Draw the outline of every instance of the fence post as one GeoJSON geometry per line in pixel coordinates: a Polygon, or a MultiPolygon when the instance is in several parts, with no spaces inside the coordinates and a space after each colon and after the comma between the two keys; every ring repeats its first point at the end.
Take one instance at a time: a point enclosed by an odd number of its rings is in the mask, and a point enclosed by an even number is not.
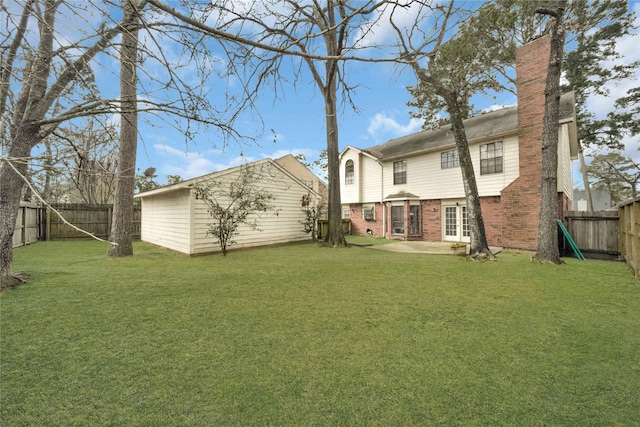
{"type": "Polygon", "coordinates": [[[107,239],[105,240],[111,240],[112,217],[113,209],[113,204],[109,204],[111,205],[108,205],[107,214],[107,239]]]}
{"type": "Polygon", "coordinates": [[[27,206],[23,206],[22,209],[22,245],[26,246],[27,244],[27,206]]]}
{"type": "Polygon", "coordinates": [[[45,241],[49,241],[50,240],[51,220],[51,209],[48,207],[46,207],[45,210],[46,222],[46,226],[45,241]]]}
{"type": "Polygon", "coordinates": [[[46,213],[47,209],[46,206],[44,207],[39,207],[38,210],[38,239],[40,240],[44,240],[46,241],[47,232],[46,225],[46,213]]]}

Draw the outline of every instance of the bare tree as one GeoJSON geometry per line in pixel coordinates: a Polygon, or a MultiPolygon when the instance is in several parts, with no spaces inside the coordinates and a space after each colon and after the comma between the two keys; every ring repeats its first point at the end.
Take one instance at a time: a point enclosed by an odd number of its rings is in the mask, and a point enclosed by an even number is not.
{"type": "MultiPolygon", "coordinates": [[[[270,1],[266,0],[255,2],[249,7],[237,2],[218,1],[209,3],[202,9],[193,14],[197,19],[181,13],[157,0],[150,0],[151,4],[183,21],[196,30],[214,37],[234,43],[236,63],[240,64],[248,58],[255,58],[259,66],[251,65],[252,75],[260,85],[272,79],[277,88],[285,77],[277,71],[285,58],[293,59],[293,85],[302,74],[301,63],[305,64],[324,100],[327,153],[328,187],[329,193],[328,214],[329,224],[325,244],[329,246],[346,246],[342,228],[339,171],[339,133],[338,120],[340,95],[343,105],[348,104],[355,108],[349,95],[354,88],[347,83],[345,65],[348,61],[382,61],[383,59],[358,54],[367,47],[363,40],[374,30],[376,19],[370,17],[388,2],[371,0],[355,3],[330,0],[323,2],[314,1],[306,3],[295,0],[270,1]],[[216,26],[207,25],[211,21],[216,21],[216,26]]],[[[257,93],[257,88],[250,93],[257,93]]]]}
{"type": "Polygon", "coordinates": [[[62,120],[64,115],[68,119],[79,115],[81,110],[86,114],[90,110],[98,110],[98,105],[79,105],[66,111],[56,118],[47,117],[47,113],[62,94],[66,87],[77,78],[78,74],[99,52],[103,51],[121,30],[119,26],[108,28],[101,27],[92,38],[85,40],[83,44],[78,43],[73,47],[87,46],[74,58],[65,57],[59,73],[54,74],[54,59],[66,54],[66,49],[54,50],[56,15],[62,3],[56,0],[42,0],[42,2],[26,1],[18,26],[9,35],[12,41],[10,51],[2,57],[2,69],[0,117],[8,117],[8,113],[11,109],[9,140],[5,145],[6,153],[0,166],[0,282],[10,283],[13,256],[12,241],[18,207],[31,152],[62,120]],[[26,40],[25,36],[27,29],[28,19],[33,16],[37,19],[39,33],[35,48],[30,47],[33,40],[26,40]],[[22,75],[17,95],[9,109],[7,102],[12,83],[18,74],[22,75]],[[21,46],[24,51],[21,71],[15,69],[16,59],[21,46]]]}
{"type": "MultiPolygon", "coordinates": [[[[26,179],[33,149],[39,145],[63,123],[89,116],[118,114],[123,105],[120,100],[105,97],[95,84],[92,67],[104,65],[104,58],[117,52],[117,36],[123,32],[122,22],[113,22],[111,16],[120,16],[121,6],[112,2],[85,2],[81,6],[97,13],[77,13],[78,4],[63,0],[26,0],[21,11],[15,12],[15,7],[0,9],[2,22],[15,23],[16,26],[0,27],[0,35],[8,47],[0,49],[0,134],[2,138],[2,153],[0,168],[0,279],[4,282],[11,281],[13,252],[12,239],[22,189],[26,179]],[[87,19],[73,34],[62,33],[55,24],[60,18],[87,19]],[[29,22],[36,22],[37,26],[30,26],[29,22]],[[103,22],[91,21],[97,17],[103,22]]],[[[145,39],[139,50],[139,59],[146,61],[147,66],[153,62],[162,68],[163,72],[149,73],[142,71],[144,102],[137,105],[137,110],[162,120],[168,125],[182,130],[187,144],[200,130],[218,129],[225,139],[241,136],[234,129],[234,122],[238,115],[237,111],[230,111],[229,105],[236,100],[225,98],[223,108],[217,108],[206,98],[212,87],[192,81],[194,68],[202,82],[215,73],[226,74],[229,70],[211,67],[210,47],[183,40],[184,26],[171,21],[166,14],[145,11],[146,0],[135,0],[134,4],[145,39]],[[162,47],[164,43],[176,43],[183,47],[183,59],[167,58],[162,47]],[[181,68],[190,65],[190,81],[181,78],[181,68]]],[[[248,105],[239,99],[237,106],[238,110],[248,105]]],[[[132,198],[132,193],[123,197],[132,198]]]]}
{"type": "Polygon", "coordinates": [[[215,241],[220,247],[223,255],[226,255],[228,247],[235,243],[235,237],[240,234],[240,226],[244,225],[254,230],[259,229],[258,221],[261,214],[273,208],[272,204],[274,197],[268,190],[260,186],[261,182],[269,180],[269,171],[264,169],[265,165],[258,165],[248,164],[240,167],[231,180],[227,179],[231,173],[219,179],[213,179],[201,182],[193,185],[197,199],[202,200],[206,205],[213,222],[209,224],[208,234],[214,237],[215,241]]]}
{"type": "Polygon", "coordinates": [[[45,175],[42,189],[42,195],[45,200],[56,200],[62,197],[72,202],[77,201],[88,204],[106,204],[112,202],[115,185],[115,176],[117,164],[117,154],[115,145],[117,141],[115,125],[111,124],[100,123],[91,116],[85,120],[62,127],[53,132],[44,142],[46,148],[41,174],[45,175]],[[54,193],[51,187],[51,180],[55,177],[63,181],[64,188],[58,190],[55,198],[51,197],[54,193]]]}
{"type": "Polygon", "coordinates": [[[112,257],[121,257],[133,255],[132,237],[133,229],[133,197],[135,186],[135,173],[138,131],[137,92],[138,31],[139,19],[139,13],[133,0],[122,0],[124,13],[122,25],[123,29],[120,56],[120,84],[121,106],[120,137],[118,163],[111,234],[110,239],[114,244],[109,247],[108,255],[112,257]]]}

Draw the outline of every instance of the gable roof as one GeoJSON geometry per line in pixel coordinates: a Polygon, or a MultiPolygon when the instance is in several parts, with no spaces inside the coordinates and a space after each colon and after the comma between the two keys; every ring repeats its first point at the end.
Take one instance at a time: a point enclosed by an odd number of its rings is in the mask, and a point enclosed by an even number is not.
{"type": "MultiPolygon", "coordinates": [[[[295,156],[291,154],[287,154],[277,159],[273,160],[287,170],[293,163],[299,171],[303,171],[304,175],[306,175],[315,179],[321,188],[328,188],[326,183],[321,179],[312,171],[295,156]]],[[[290,173],[296,176],[301,180],[306,177],[298,174],[297,171],[291,170],[290,169],[290,173]]]]}
{"type": "MultiPolygon", "coordinates": [[[[379,159],[390,160],[395,158],[404,157],[455,146],[454,136],[451,127],[451,123],[435,129],[431,129],[422,131],[391,140],[379,145],[373,146],[362,151],[379,159]]],[[[509,135],[518,133],[518,115],[517,106],[512,106],[479,115],[464,120],[465,129],[468,141],[471,142],[482,139],[497,139],[509,135]]],[[[575,125],[574,95],[572,91],[562,95],[560,102],[560,123],[573,121],[575,125]]]]}
{"type": "Polygon", "coordinates": [[[257,161],[226,169],[221,171],[212,172],[212,173],[182,181],[178,183],[159,187],[155,189],[144,192],[134,195],[134,198],[142,198],[186,189],[190,190],[192,185],[200,182],[219,178],[228,174],[235,172],[243,167],[250,166],[257,166],[265,164],[269,164],[278,169],[298,184],[318,195],[316,191],[310,188],[285,168],[270,158],[267,158],[262,160],[257,161]]]}

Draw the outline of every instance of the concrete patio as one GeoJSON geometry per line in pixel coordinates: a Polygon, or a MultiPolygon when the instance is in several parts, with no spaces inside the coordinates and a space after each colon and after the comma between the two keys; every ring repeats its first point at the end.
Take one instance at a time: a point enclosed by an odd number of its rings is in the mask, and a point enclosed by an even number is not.
{"type": "MultiPolygon", "coordinates": [[[[369,249],[380,250],[395,252],[413,253],[434,254],[453,254],[452,246],[452,242],[438,242],[416,241],[399,241],[382,245],[354,245],[369,249]]],[[[498,247],[489,247],[494,255],[502,251],[502,248],[498,247]]]]}

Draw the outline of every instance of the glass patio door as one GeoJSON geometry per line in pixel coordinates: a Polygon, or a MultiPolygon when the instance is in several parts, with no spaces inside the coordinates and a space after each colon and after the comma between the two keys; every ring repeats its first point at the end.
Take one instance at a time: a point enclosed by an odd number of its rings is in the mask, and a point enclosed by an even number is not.
{"type": "Polygon", "coordinates": [[[443,236],[445,241],[464,242],[470,242],[470,237],[468,219],[467,210],[465,205],[450,205],[448,206],[444,206],[444,225],[443,236]]]}

